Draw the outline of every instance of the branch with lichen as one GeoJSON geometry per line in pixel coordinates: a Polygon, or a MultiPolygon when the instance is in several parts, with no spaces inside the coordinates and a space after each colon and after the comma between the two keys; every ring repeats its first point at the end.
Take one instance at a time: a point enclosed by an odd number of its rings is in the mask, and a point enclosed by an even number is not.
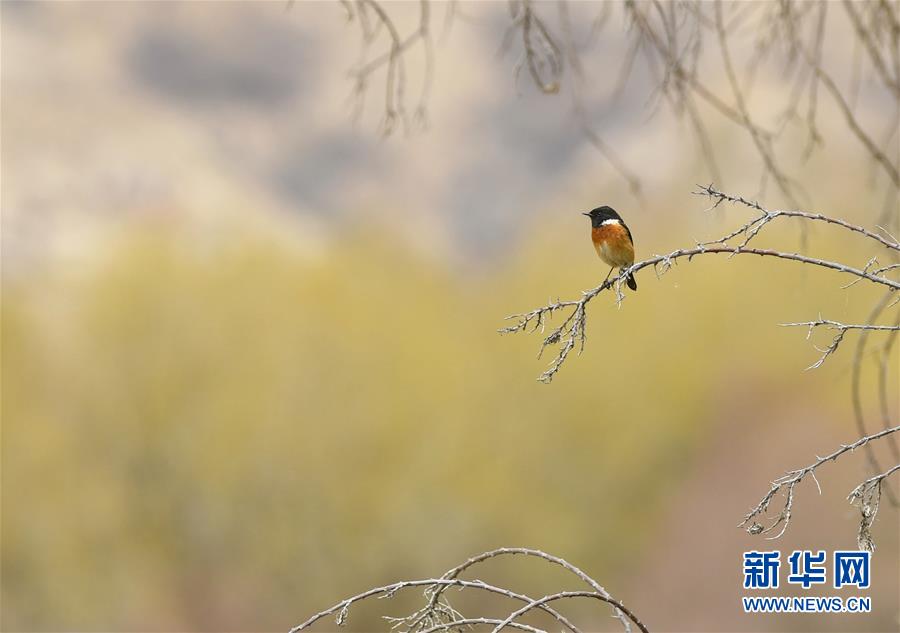
{"type": "Polygon", "coordinates": [[[614,598],[595,580],[577,567],[561,558],[530,548],[500,548],[474,556],[437,578],[403,581],[371,589],[344,600],[312,616],[302,623],[291,629],[290,633],[299,633],[326,617],[335,616],[337,625],[341,626],[345,624],[352,606],[370,598],[390,598],[402,590],[424,587],[425,604],[413,613],[402,617],[383,616],[391,625],[391,629],[409,633],[437,633],[441,631],[461,630],[474,625],[491,625],[495,633],[507,628],[512,628],[537,633],[544,633],[544,629],[519,621],[531,612],[541,612],[572,633],[581,633],[581,629],[550,603],[563,603],[578,598],[585,598],[609,605],[626,633],[631,633],[633,626],[643,633],[648,633],[647,627],[628,607],[614,598]],[[547,564],[561,567],[588,586],[587,590],[559,591],[536,598],[505,588],[488,584],[480,580],[463,580],[458,577],[465,571],[492,559],[506,556],[517,556],[538,559],[547,564]],[[508,599],[519,605],[504,618],[466,617],[448,601],[445,592],[450,588],[490,594],[508,599]]]}
{"type": "MultiPolygon", "coordinates": [[[[795,487],[808,476],[812,478],[821,494],[821,489],[815,475],[815,470],[830,461],[835,461],[844,454],[900,431],[900,426],[894,426],[860,439],[850,444],[841,445],[838,449],[803,468],[791,471],[772,482],[771,488],[745,517],[738,527],[745,527],[750,535],[768,534],[781,525],[781,530],[769,539],[776,539],[784,534],[791,520],[795,487]],[[784,489],[784,499],[781,509],[767,527],[756,520],[767,513],[771,502],[784,489]]],[[[860,548],[872,551],[874,547],[869,530],[877,512],[878,504],[876,496],[880,496],[882,482],[887,477],[900,468],[900,463],[887,471],[862,483],[850,494],[849,498],[859,503],[862,514],[859,542],[860,548]]]]}
{"type": "Polygon", "coordinates": [[[900,463],[860,484],[848,495],[848,500],[859,508],[861,517],[857,540],[859,549],[870,551],[874,551],[875,545],[871,533],[871,529],[878,511],[884,481],[891,475],[900,469],[900,463]]]}

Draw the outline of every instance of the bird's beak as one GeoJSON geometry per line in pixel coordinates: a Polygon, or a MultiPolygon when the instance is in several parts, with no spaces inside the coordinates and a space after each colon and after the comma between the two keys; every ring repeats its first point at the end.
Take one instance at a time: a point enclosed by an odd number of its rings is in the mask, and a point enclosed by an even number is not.
{"type": "Polygon", "coordinates": [[[590,217],[591,214],[588,212],[583,212],[582,215],[584,215],[590,217]]]}

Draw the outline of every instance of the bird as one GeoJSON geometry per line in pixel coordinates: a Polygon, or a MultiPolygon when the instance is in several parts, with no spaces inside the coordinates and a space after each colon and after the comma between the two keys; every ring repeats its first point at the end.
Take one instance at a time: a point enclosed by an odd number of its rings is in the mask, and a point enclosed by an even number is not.
{"type": "MultiPolygon", "coordinates": [[[[591,238],[597,253],[601,260],[611,266],[604,283],[608,280],[614,269],[618,267],[622,270],[634,264],[635,255],[633,239],[631,232],[618,213],[611,206],[602,206],[581,214],[591,218],[591,238]]],[[[629,274],[626,279],[626,283],[632,291],[637,291],[637,284],[633,275],[629,274]]]]}

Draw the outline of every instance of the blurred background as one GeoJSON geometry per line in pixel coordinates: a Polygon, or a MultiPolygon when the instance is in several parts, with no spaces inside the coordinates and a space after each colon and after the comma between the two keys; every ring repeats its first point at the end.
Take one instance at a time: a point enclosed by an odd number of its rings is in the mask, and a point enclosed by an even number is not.
{"type": "MultiPolygon", "coordinates": [[[[854,336],[818,370],[804,372],[832,337],[776,325],[824,317],[847,322],[863,321],[880,294],[843,276],[782,262],[702,257],[658,278],[645,269],[620,309],[605,295],[591,303],[586,352],[570,359],[551,386],[534,381],[550,358],[537,359],[538,335],[499,336],[505,317],[597,285],[608,272],[593,252],[582,211],[609,203],[626,217],[641,258],[723,235],[752,217],[742,207],[710,205],[690,192],[713,178],[688,119],[649,102],[659,78],[638,59],[620,95],[613,94],[630,35],[619,5],[584,56],[591,123],[640,181],[639,196],[588,140],[566,95],[542,95],[524,73],[516,78],[517,49],[499,53],[508,16],[505,3],[460,4],[451,29],[439,29],[446,5],[435,3],[435,66],[425,128],[382,136],[384,74],[374,76],[355,123],[348,70],[359,61],[360,35],[338,3],[2,3],[2,629],[8,631],[281,631],[349,595],[396,580],[437,576],[471,555],[499,546],[537,547],[578,564],[658,631],[887,631],[898,629],[898,511],[883,502],[875,527],[873,613],[866,615],[744,615],[739,604],[744,550],[855,549],[859,514],[845,496],[870,473],[860,452],[828,465],[797,489],[792,525],[780,541],[765,541],[735,527],[777,476],[856,438],[849,396],[854,336]]],[[[809,209],[874,227],[897,196],[824,93],[816,124],[826,143],[804,161],[800,129],[785,132],[781,157],[809,209]]],[[[723,189],[780,208],[790,203],[772,184],[760,188],[762,161],[748,132],[704,110],[723,189]]],[[[786,222],[769,226],[759,243],[863,266],[874,254],[869,244],[819,226],[802,233],[786,222]]],[[[486,567],[477,577],[541,596],[570,581],[532,562],[517,560],[486,567]]],[[[880,132],[897,118],[896,105],[866,80],[857,81],[854,111],[863,124],[880,132]]],[[[835,15],[824,52],[841,84],[853,81],[854,52],[847,19],[835,15]]],[[[774,62],[756,72],[752,104],[766,121],[785,97],[784,69],[774,62]]],[[[352,611],[352,630],[383,628],[379,614],[404,615],[418,598],[411,594],[352,611]]],[[[864,405],[871,422],[879,425],[875,352],[864,357],[864,405]]],[[[727,80],[714,48],[700,52],[706,84],[727,94],[727,80]]],[[[616,630],[606,611],[579,603],[572,612],[590,630],[616,630]]],[[[388,3],[399,25],[416,24],[418,4],[388,3]]],[[[758,54],[750,38],[733,44],[742,68],[758,54]]],[[[406,71],[413,91],[425,65],[413,50],[406,71]]],[[[598,4],[570,5],[585,32],[598,4]]],[[[886,154],[897,161],[896,136],[888,138],[886,154]]],[[[888,384],[898,384],[895,345],[888,384]]]]}

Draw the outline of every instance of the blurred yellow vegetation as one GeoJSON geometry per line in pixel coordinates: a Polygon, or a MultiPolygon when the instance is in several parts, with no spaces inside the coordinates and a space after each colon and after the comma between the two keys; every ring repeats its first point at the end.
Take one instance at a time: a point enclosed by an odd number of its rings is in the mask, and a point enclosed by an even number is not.
{"type": "MultiPolygon", "coordinates": [[[[193,249],[172,229],[134,230],[84,274],[47,273],[6,282],[3,299],[3,596],[5,629],[283,629],[358,589],[403,578],[431,576],[476,552],[502,545],[538,547],[566,557],[610,584],[655,530],[657,504],[688,470],[708,427],[726,414],[729,393],[757,382],[822,398],[847,370],[849,354],[834,358],[819,372],[800,371],[818,357],[800,331],[777,328],[781,321],[860,316],[874,297],[861,286],[841,291],[842,277],[781,262],[707,257],[680,265],[658,281],[647,271],[619,310],[609,296],[596,299],[589,312],[587,350],[569,361],[551,386],[539,385],[538,335],[501,337],[502,316],[589,288],[605,276],[575,218],[539,233],[487,275],[470,276],[424,259],[376,226],[357,227],[322,258],[308,259],[279,241],[251,233],[224,240],[213,249],[193,249]]],[[[684,233],[662,227],[669,248],[681,245],[684,233]]],[[[844,255],[865,263],[868,252],[841,244],[844,255]]],[[[836,250],[827,232],[813,235],[815,247],[836,250]]],[[[350,624],[369,630],[377,621],[362,615],[350,624]]],[[[836,407],[847,407],[842,391],[832,395],[836,407]]]]}

